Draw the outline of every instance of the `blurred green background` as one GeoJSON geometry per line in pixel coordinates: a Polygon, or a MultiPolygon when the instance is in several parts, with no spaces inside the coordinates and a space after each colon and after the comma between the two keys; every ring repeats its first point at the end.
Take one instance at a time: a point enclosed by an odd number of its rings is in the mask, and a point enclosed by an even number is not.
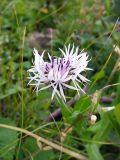
{"type": "MultiPolygon", "coordinates": [[[[48,51],[50,54],[60,56],[59,48],[63,48],[70,43],[79,46],[80,50],[85,49],[88,53],[91,60],[89,63],[89,67],[94,69],[87,74],[87,78],[91,80],[91,86],[88,94],[92,95],[108,84],[120,83],[120,51],[115,52],[114,46],[120,47],[120,33],[116,31],[120,26],[115,24],[119,20],[120,12],[120,0],[83,0],[31,0],[0,0],[0,80],[0,123],[4,123],[10,125],[25,128],[31,131],[38,129],[35,133],[60,144],[59,137],[59,129],[62,133],[65,127],[65,123],[69,123],[69,115],[65,112],[62,120],[55,122],[46,122],[48,115],[60,107],[56,99],[51,103],[51,91],[47,90],[42,92],[37,96],[32,87],[27,86],[28,80],[28,75],[27,71],[32,65],[33,54],[32,53],[34,47],[41,53],[44,50],[48,51]],[[56,124],[60,129],[56,128],[56,124]]],[[[76,124],[68,135],[63,143],[65,146],[75,151],[86,155],[91,160],[120,160],[120,86],[113,86],[103,91],[101,96],[105,98],[111,98],[111,102],[101,101],[98,102],[100,106],[116,106],[115,111],[104,113],[97,113],[98,121],[93,125],[89,125],[88,121],[86,122],[76,124]]],[[[34,160],[58,160],[60,154],[58,151],[52,150],[43,151],[38,148],[35,140],[29,137],[21,139],[21,135],[17,132],[7,129],[0,128],[0,159],[3,160],[34,160]]],[[[66,91],[67,100],[70,100],[75,94],[73,91],[66,91]]],[[[62,153],[61,160],[74,160],[68,155],[62,153]]],[[[81,98],[77,103],[81,105],[81,98]]]]}

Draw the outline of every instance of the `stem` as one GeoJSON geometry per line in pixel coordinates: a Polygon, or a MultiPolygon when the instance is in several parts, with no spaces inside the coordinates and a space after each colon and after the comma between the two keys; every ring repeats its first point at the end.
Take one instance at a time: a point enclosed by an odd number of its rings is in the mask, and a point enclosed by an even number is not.
{"type": "Polygon", "coordinates": [[[36,140],[41,142],[59,151],[62,151],[64,153],[68,154],[68,155],[80,160],[88,160],[88,158],[81,154],[75,152],[64,147],[52,142],[48,140],[33,133],[25,129],[20,128],[16,127],[3,124],[0,124],[0,127],[5,128],[6,128],[17,131],[24,133],[36,139],[36,140]]]}

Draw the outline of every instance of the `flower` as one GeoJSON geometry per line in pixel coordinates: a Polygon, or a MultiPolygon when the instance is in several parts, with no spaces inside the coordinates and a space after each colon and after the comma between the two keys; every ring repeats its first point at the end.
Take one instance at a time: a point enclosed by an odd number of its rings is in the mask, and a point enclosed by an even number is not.
{"type": "Polygon", "coordinates": [[[68,47],[65,46],[65,50],[64,52],[61,48],[60,50],[63,55],[63,57],[52,57],[48,52],[48,55],[49,61],[46,61],[43,59],[44,55],[44,51],[40,56],[36,49],[35,48],[33,52],[35,57],[34,64],[28,71],[29,72],[29,76],[28,78],[30,79],[28,84],[30,85],[34,85],[37,92],[48,88],[53,88],[52,96],[52,100],[54,96],[56,93],[59,97],[64,99],[65,102],[66,100],[64,92],[64,89],[68,88],[71,89],[76,90],[79,94],[79,90],[81,90],[83,91],[79,84],[86,82],[86,84],[89,80],[82,75],[82,72],[87,70],[91,70],[91,69],[87,67],[89,61],[88,58],[87,53],[82,51],[79,54],[79,50],[77,46],[76,50],[73,44],[72,49],[69,43],[68,47]],[[71,83],[68,82],[73,82],[73,86],[71,83]]]}

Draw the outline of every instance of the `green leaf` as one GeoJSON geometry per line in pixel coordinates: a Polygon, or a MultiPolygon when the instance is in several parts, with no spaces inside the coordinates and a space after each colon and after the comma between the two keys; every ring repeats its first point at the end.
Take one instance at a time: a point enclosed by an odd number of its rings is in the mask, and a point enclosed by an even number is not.
{"type": "Polygon", "coordinates": [[[7,81],[4,79],[0,78],[0,87],[6,83],[7,81]]]}
{"type": "Polygon", "coordinates": [[[20,91],[21,91],[21,87],[17,85],[13,85],[4,93],[0,93],[0,99],[3,99],[17,93],[20,91]]]}
{"type": "Polygon", "coordinates": [[[120,10],[119,5],[120,7],[120,1],[118,0],[113,0],[112,13],[113,11],[115,15],[119,15],[120,14],[120,10]]]}
{"type": "Polygon", "coordinates": [[[97,81],[105,77],[105,73],[104,70],[102,70],[98,72],[92,77],[93,80],[97,80],[97,81]]]}
{"type": "Polygon", "coordinates": [[[13,3],[15,3],[15,7],[17,14],[22,14],[26,13],[27,7],[26,8],[26,3],[22,2],[24,1],[18,0],[13,3]]]}
{"type": "Polygon", "coordinates": [[[103,1],[105,2],[106,9],[108,14],[112,13],[111,12],[111,1],[107,0],[103,1]]]}
{"type": "MultiPolygon", "coordinates": [[[[120,85],[118,85],[117,88],[116,98],[115,102],[116,104],[120,103],[120,85]]],[[[120,74],[119,76],[118,83],[120,83],[120,74]]]]}
{"type": "Polygon", "coordinates": [[[54,160],[55,159],[55,155],[53,151],[51,150],[47,150],[45,151],[40,151],[40,153],[35,156],[34,160],[49,160],[47,159],[51,160],[54,160]]]}
{"type": "Polygon", "coordinates": [[[39,108],[48,109],[49,105],[50,107],[51,101],[51,92],[50,92],[46,90],[45,90],[41,92],[40,92],[38,96],[36,96],[36,100],[33,101],[30,105],[33,110],[37,112],[38,111],[41,109],[39,108]]]}
{"type": "MultiPolygon", "coordinates": [[[[24,146],[25,150],[26,152],[26,150],[29,151],[30,154],[33,155],[35,156],[34,157],[33,156],[34,160],[45,160],[49,159],[50,160],[54,159],[55,155],[52,150],[44,151],[40,150],[38,146],[37,147],[37,143],[36,140],[30,137],[28,138],[27,138],[23,146],[24,146]],[[35,155],[34,154],[34,153],[38,153],[36,154],[35,155]]],[[[26,154],[26,158],[28,158],[28,154],[26,154]]]]}
{"type": "Polygon", "coordinates": [[[76,112],[77,111],[80,115],[80,113],[84,113],[84,112],[88,111],[89,107],[90,107],[91,101],[89,96],[83,96],[79,98],[79,99],[76,103],[74,107],[74,112],[76,112]]]}
{"type": "Polygon", "coordinates": [[[107,113],[103,113],[101,116],[101,119],[99,123],[102,124],[98,126],[100,127],[97,127],[97,131],[93,138],[93,140],[100,141],[101,139],[101,141],[105,140],[111,130],[112,127],[108,116],[107,113]]]}
{"type": "Polygon", "coordinates": [[[116,105],[118,106],[115,107],[115,112],[114,112],[117,120],[120,125],[120,103],[116,105]]]}
{"type": "Polygon", "coordinates": [[[89,157],[89,160],[104,160],[97,145],[95,144],[87,144],[86,147],[89,157]]]}
{"type": "Polygon", "coordinates": [[[68,107],[64,102],[61,102],[60,104],[63,118],[65,122],[72,123],[73,120],[71,118],[73,111],[73,107],[72,109],[69,105],[68,107]]]}
{"type": "Polygon", "coordinates": [[[87,111],[88,111],[89,107],[91,103],[91,101],[89,97],[87,96],[84,96],[80,97],[78,101],[76,103],[74,107],[75,108],[70,108],[72,107],[68,106],[62,102],[60,105],[62,110],[63,119],[67,122],[69,123],[73,123],[79,116],[87,111]]]}
{"type": "Polygon", "coordinates": [[[115,114],[112,113],[114,112],[110,112],[108,113],[109,119],[113,127],[114,131],[115,133],[116,131],[116,135],[119,136],[119,140],[116,142],[120,144],[120,126],[116,119],[115,114]]]}
{"type": "Polygon", "coordinates": [[[92,124],[87,130],[90,132],[95,133],[99,131],[100,131],[102,125],[102,121],[100,121],[96,122],[93,126],[92,124]]]}
{"type": "Polygon", "coordinates": [[[26,149],[28,149],[30,153],[32,153],[36,150],[37,152],[38,148],[38,147],[35,139],[31,137],[30,137],[26,139],[23,145],[26,149]]]}
{"type": "MultiPolygon", "coordinates": [[[[7,160],[13,160],[13,157],[15,153],[15,148],[17,144],[17,141],[18,137],[17,139],[18,135],[17,132],[9,129],[4,128],[0,128],[0,159],[4,158],[2,159],[7,160]]],[[[0,117],[0,123],[9,125],[14,126],[15,126],[15,124],[11,119],[7,118],[0,117]]]]}
{"type": "Polygon", "coordinates": [[[24,63],[23,61],[23,66],[25,69],[29,69],[31,65],[29,61],[25,61],[24,63]]]}

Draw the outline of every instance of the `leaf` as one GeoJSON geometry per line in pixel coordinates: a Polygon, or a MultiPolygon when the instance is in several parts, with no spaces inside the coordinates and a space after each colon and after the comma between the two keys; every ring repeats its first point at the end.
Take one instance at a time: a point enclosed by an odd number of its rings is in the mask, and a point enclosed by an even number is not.
{"type": "Polygon", "coordinates": [[[114,129],[114,132],[116,132],[116,134],[119,138],[118,137],[119,140],[116,142],[120,144],[120,130],[120,126],[116,119],[115,114],[112,113],[114,112],[110,112],[108,113],[109,119],[114,129]]]}
{"type": "Polygon", "coordinates": [[[31,65],[29,61],[25,61],[24,63],[23,61],[23,66],[25,69],[29,69],[31,65]]]}
{"type": "Polygon", "coordinates": [[[95,144],[87,144],[86,147],[89,157],[90,160],[104,160],[97,145],[95,144]]]}
{"type": "MultiPolygon", "coordinates": [[[[33,156],[34,160],[44,160],[49,159],[50,160],[55,159],[55,157],[54,159],[55,155],[52,150],[44,151],[40,150],[37,145],[36,140],[30,137],[28,138],[27,138],[23,146],[24,146],[25,150],[29,151],[30,154],[33,155],[35,156],[34,157],[33,156]],[[36,154],[35,155],[34,154],[34,153],[38,153],[36,154]]],[[[26,155],[26,158],[28,158],[28,155],[26,155]]]]}
{"type": "Polygon", "coordinates": [[[21,91],[21,87],[17,85],[13,85],[4,93],[0,93],[0,99],[3,99],[17,93],[20,91],[21,91]]]}
{"type": "MultiPolygon", "coordinates": [[[[0,159],[2,159],[2,158],[6,160],[13,160],[13,157],[15,153],[15,148],[17,144],[17,141],[18,137],[17,139],[18,135],[17,132],[9,129],[4,128],[0,128],[0,159]]],[[[7,118],[0,117],[0,123],[9,125],[14,126],[15,126],[15,124],[11,119],[7,118]]]]}
{"type": "Polygon", "coordinates": [[[40,92],[38,96],[36,96],[37,99],[33,101],[30,105],[33,110],[37,112],[38,111],[41,109],[39,108],[48,109],[49,105],[50,107],[51,101],[51,92],[50,92],[46,90],[45,90],[41,92],[40,92]]]}
{"type": "Polygon", "coordinates": [[[66,105],[65,103],[61,102],[59,105],[61,108],[63,118],[65,122],[72,123],[73,119],[72,121],[71,116],[73,112],[73,108],[71,108],[71,107],[66,105]]]}
{"type": "Polygon", "coordinates": [[[80,115],[88,111],[89,107],[91,103],[90,98],[87,96],[83,96],[81,97],[80,97],[78,101],[76,103],[74,107],[75,108],[70,108],[72,107],[65,105],[67,104],[61,103],[60,105],[62,110],[62,114],[65,121],[69,123],[73,123],[73,121],[75,121],[79,116],[80,118],[80,115]]]}
{"type": "Polygon", "coordinates": [[[105,73],[104,70],[102,70],[98,72],[92,77],[94,81],[95,79],[97,81],[105,77],[105,73]]]}
{"type": "Polygon", "coordinates": [[[92,125],[87,129],[89,132],[96,133],[100,131],[101,130],[102,122],[103,121],[99,121],[97,122],[93,125],[92,125]]]}
{"type": "Polygon", "coordinates": [[[120,103],[116,105],[115,110],[114,112],[117,120],[120,125],[120,103]]]}
{"type": "Polygon", "coordinates": [[[101,139],[101,141],[105,140],[108,135],[108,134],[110,131],[112,127],[109,119],[107,113],[103,113],[101,116],[101,122],[100,120],[101,124],[100,126],[99,124],[99,127],[96,133],[93,138],[93,140],[100,141],[101,139]]]}
{"type": "Polygon", "coordinates": [[[107,0],[105,0],[105,4],[107,12],[111,14],[111,1],[107,0]]]}
{"type": "MultiPolygon", "coordinates": [[[[116,104],[120,103],[120,85],[118,85],[117,88],[116,98],[115,102],[116,104]]],[[[120,74],[119,76],[118,83],[120,83],[120,74]]]]}
{"type": "Polygon", "coordinates": [[[30,137],[26,139],[23,145],[23,146],[29,150],[31,152],[29,153],[33,153],[36,149],[37,152],[38,148],[38,147],[35,139],[31,137],[30,137]]]}
{"type": "Polygon", "coordinates": [[[76,112],[76,111],[80,113],[78,114],[86,112],[90,106],[91,102],[90,97],[88,96],[83,96],[81,97],[80,97],[78,101],[76,103],[74,107],[74,111],[76,112]]]}
{"type": "Polygon", "coordinates": [[[50,160],[54,160],[55,159],[55,155],[53,151],[51,150],[48,150],[44,151],[40,151],[40,153],[39,154],[35,156],[34,160],[45,160],[49,159],[50,160]]]}
{"type": "Polygon", "coordinates": [[[24,1],[18,0],[14,2],[15,4],[15,9],[17,13],[18,14],[24,15],[22,14],[26,13],[27,8],[26,3],[22,2],[24,1]]]}
{"type": "Polygon", "coordinates": [[[119,5],[120,7],[120,1],[118,0],[113,0],[112,13],[113,11],[115,15],[119,15],[120,14],[120,10],[119,5]]]}
{"type": "Polygon", "coordinates": [[[0,87],[5,84],[6,84],[7,81],[4,79],[0,78],[0,87]]]}

